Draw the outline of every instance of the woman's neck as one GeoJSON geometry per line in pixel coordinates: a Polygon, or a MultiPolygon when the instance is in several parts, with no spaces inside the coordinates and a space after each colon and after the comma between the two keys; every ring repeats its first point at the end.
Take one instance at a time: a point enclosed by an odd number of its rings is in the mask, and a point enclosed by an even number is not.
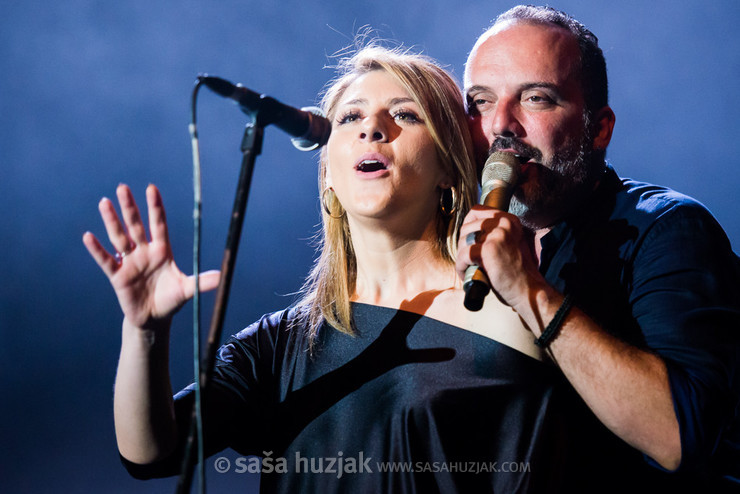
{"type": "Polygon", "coordinates": [[[355,293],[352,297],[353,301],[398,308],[406,301],[411,300],[426,292],[441,291],[457,287],[459,281],[453,263],[445,259],[439,251],[436,242],[436,233],[434,224],[430,224],[423,232],[406,231],[402,233],[373,229],[355,228],[352,232],[352,238],[357,264],[357,275],[355,293]]]}

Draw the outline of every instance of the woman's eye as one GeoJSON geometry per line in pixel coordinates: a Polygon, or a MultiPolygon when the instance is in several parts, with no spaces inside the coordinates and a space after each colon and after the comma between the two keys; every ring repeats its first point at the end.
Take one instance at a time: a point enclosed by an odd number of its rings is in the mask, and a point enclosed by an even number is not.
{"type": "Polygon", "coordinates": [[[393,118],[398,121],[410,122],[415,123],[420,122],[420,120],[416,113],[406,110],[399,110],[393,114],[393,118]]]}
{"type": "Polygon", "coordinates": [[[340,125],[343,124],[355,122],[357,120],[361,118],[359,113],[355,111],[349,111],[338,118],[337,121],[340,125]]]}

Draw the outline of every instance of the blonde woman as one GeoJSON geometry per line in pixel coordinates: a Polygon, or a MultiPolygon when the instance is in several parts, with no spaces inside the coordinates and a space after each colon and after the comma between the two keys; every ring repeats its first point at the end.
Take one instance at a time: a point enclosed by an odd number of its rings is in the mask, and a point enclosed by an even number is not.
{"type": "MultiPolygon", "coordinates": [[[[338,76],[325,91],[322,106],[334,129],[321,155],[319,185],[323,210],[323,242],[318,260],[295,307],[266,316],[234,336],[220,350],[213,381],[203,406],[207,455],[229,447],[244,455],[262,455],[261,492],[512,492],[534,486],[530,467],[500,473],[494,465],[512,461],[524,465],[553,453],[545,425],[550,423],[553,378],[527,330],[513,311],[489,296],[481,312],[466,312],[455,262],[458,229],[477,196],[477,177],[462,99],[455,81],[430,58],[375,46],[364,48],[340,64],[338,76]]],[[[112,246],[125,257],[112,256],[87,232],[84,243],[112,283],[124,313],[122,349],[115,389],[115,421],[119,450],[129,471],[139,478],[176,474],[193,396],[189,387],[172,398],[168,373],[169,324],[173,313],[193,294],[193,279],[184,275],[172,261],[161,198],[155,186],[147,190],[151,242],[146,239],[145,229],[128,187],[117,189],[123,224],[108,199],[99,204],[112,246]]],[[[216,287],[218,273],[201,274],[203,290],[216,287]]],[[[549,478],[550,469],[541,465],[538,478],[549,478]]]]}

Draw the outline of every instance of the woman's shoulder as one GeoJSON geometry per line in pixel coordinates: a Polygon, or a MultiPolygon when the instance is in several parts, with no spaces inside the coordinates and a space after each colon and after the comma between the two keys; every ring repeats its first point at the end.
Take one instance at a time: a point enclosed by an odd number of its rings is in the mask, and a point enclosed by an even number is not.
{"type": "Polygon", "coordinates": [[[265,314],[243,329],[229,337],[222,347],[239,347],[243,348],[266,347],[275,347],[288,338],[293,339],[300,339],[306,332],[306,323],[307,319],[304,308],[293,306],[265,314]]]}
{"type": "Polygon", "coordinates": [[[418,304],[410,304],[402,309],[418,313],[422,315],[493,340],[505,345],[538,360],[543,360],[544,355],[541,349],[534,344],[534,335],[525,325],[517,313],[510,307],[503,304],[492,293],[487,296],[481,310],[475,312],[467,310],[463,304],[465,294],[461,287],[442,291],[418,304]]]}

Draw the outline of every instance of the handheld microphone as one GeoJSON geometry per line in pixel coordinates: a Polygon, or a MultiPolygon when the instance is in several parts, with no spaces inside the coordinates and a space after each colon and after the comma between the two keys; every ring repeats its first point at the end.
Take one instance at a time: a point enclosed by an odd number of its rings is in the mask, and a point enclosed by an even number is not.
{"type": "MultiPolygon", "coordinates": [[[[507,211],[514,190],[519,180],[520,163],[519,158],[516,154],[509,152],[497,151],[489,156],[483,168],[481,181],[482,187],[480,204],[500,210],[507,211]]],[[[490,289],[490,283],[485,273],[477,265],[471,265],[466,269],[463,287],[465,292],[464,307],[471,311],[477,311],[481,309],[485,298],[490,289]]]]}
{"type": "Polygon", "coordinates": [[[316,107],[305,107],[300,110],[282,103],[271,97],[254,92],[239,84],[234,84],[224,79],[204,74],[197,78],[217,94],[234,100],[244,112],[251,115],[259,111],[260,121],[266,125],[273,124],[293,137],[291,140],[296,148],[303,151],[310,151],[326,144],[331,132],[331,122],[324,117],[320,109],[316,107]]]}

